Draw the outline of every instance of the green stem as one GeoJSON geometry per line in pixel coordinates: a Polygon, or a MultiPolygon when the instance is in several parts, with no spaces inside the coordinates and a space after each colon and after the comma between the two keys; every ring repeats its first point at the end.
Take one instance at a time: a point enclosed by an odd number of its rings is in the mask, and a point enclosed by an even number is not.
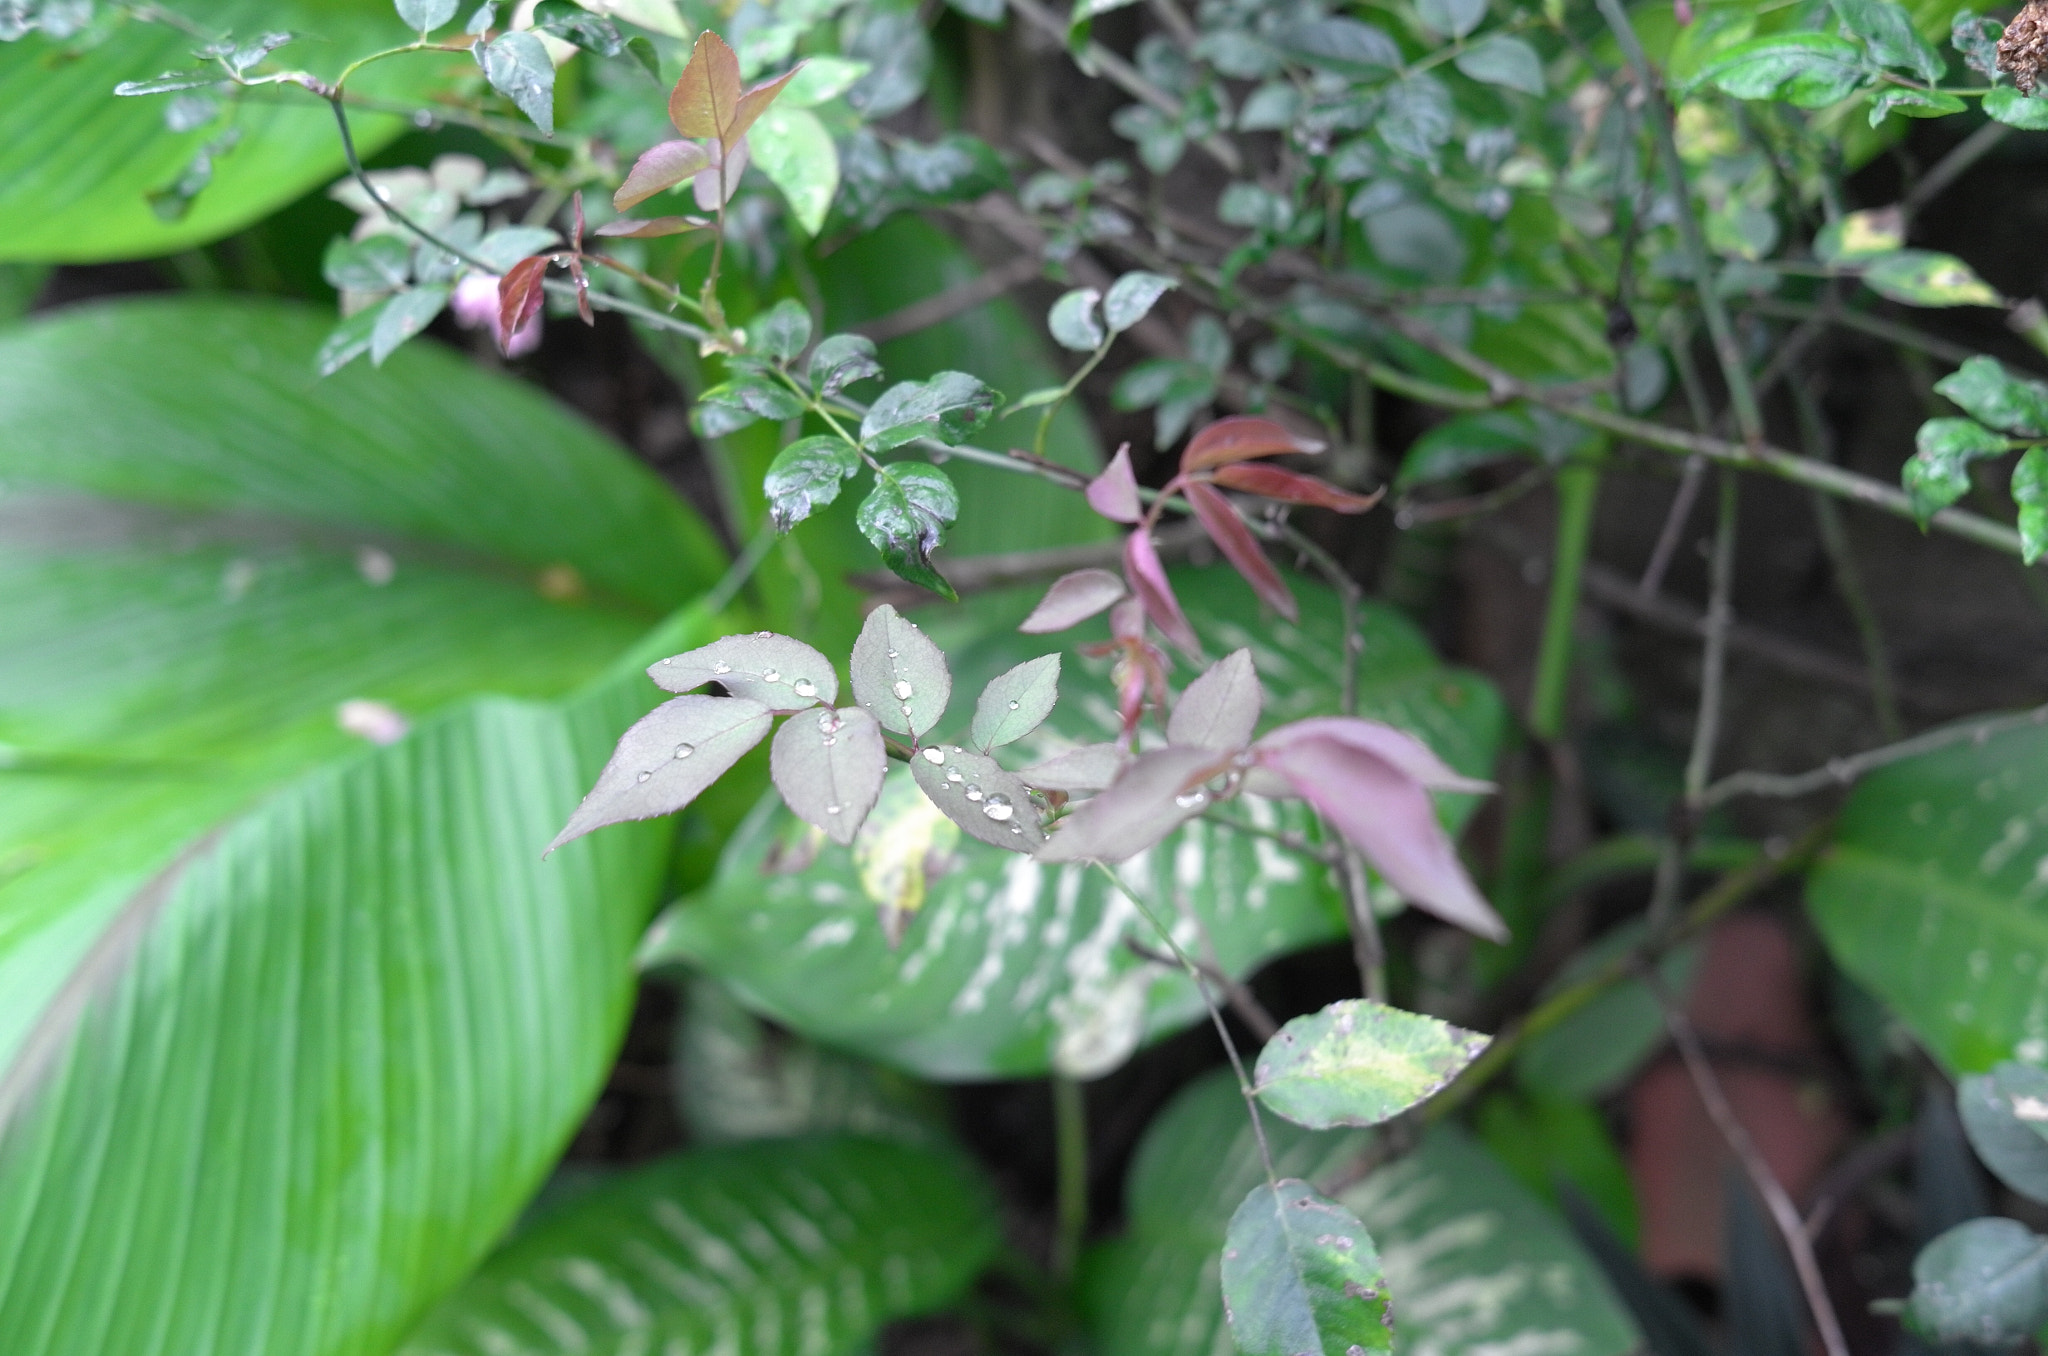
{"type": "Polygon", "coordinates": [[[1581,460],[1568,464],[1557,475],[1558,521],[1547,606],[1528,718],[1530,733],[1547,742],[1559,738],[1564,730],[1569,689],[1574,627],[1582,579],[1589,549],[1601,474],[1596,463],[1581,460]]]}
{"type": "Polygon", "coordinates": [[[1071,1282],[1085,1234],[1088,1216],[1088,1143],[1084,1089],[1078,1080],[1056,1073],[1051,1080],[1056,1124],[1057,1180],[1057,1228],[1052,1261],[1054,1274],[1064,1282],[1071,1282]]]}

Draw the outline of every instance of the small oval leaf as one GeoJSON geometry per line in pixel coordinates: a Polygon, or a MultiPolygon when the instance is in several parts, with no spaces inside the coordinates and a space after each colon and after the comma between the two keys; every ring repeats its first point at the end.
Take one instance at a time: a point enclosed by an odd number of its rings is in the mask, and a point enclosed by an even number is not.
{"type": "Polygon", "coordinates": [[[991,681],[980,695],[971,728],[971,740],[985,750],[1013,742],[1035,730],[1049,715],[1057,701],[1061,662],[1058,654],[1048,654],[1017,665],[991,681]]]}
{"type": "Polygon", "coordinates": [[[1105,517],[1120,523],[1138,523],[1143,515],[1143,508],[1129,454],[1129,443],[1122,444],[1106,468],[1088,484],[1085,494],[1090,506],[1105,517]]]}
{"type": "Polygon", "coordinates": [[[1107,335],[1096,310],[1102,298],[1101,292],[1093,288],[1081,288],[1066,293],[1057,300],[1048,313],[1047,323],[1052,339],[1067,349],[1083,352],[1091,351],[1102,344],[1107,335]]]}
{"type": "Polygon", "coordinates": [[[882,733],[873,716],[858,707],[798,713],[783,724],[771,744],[771,777],[788,808],[842,845],[849,845],[879,797],[889,761],[882,733]]]}
{"type": "Polygon", "coordinates": [[[730,695],[757,701],[776,713],[796,712],[821,703],[830,706],[838,695],[838,678],[831,662],[813,647],[787,636],[764,632],[727,636],[699,648],[658,661],[646,670],[651,680],[669,692],[687,692],[717,681],[730,695]]]}
{"type": "Polygon", "coordinates": [[[1963,1077],[1957,1084],[1957,1109],[1973,1149],[1986,1165],[2013,1190],[2036,1201],[2048,1202],[2048,1071],[2009,1061],[2000,1064],[1989,1074],[1963,1077]]]}
{"type": "Polygon", "coordinates": [[[603,826],[671,813],[689,804],[766,735],[773,720],[767,705],[741,697],[681,696],[659,706],[628,729],[595,784],[549,847],[548,851],[603,826]]]}
{"type": "Polygon", "coordinates": [[[1370,1235],[1354,1214],[1296,1178],[1254,1188],[1230,1219],[1222,1254],[1221,1279],[1225,1309],[1238,1356],[1321,1356],[1325,1353],[1389,1353],[1393,1346],[1393,1319],[1382,1266],[1370,1235]]]}
{"type": "Polygon", "coordinates": [[[1112,333],[1122,333],[1142,321],[1163,294],[1178,285],[1171,279],[1155,273],[1139,271],[1125,274],[1116,280],[1102,300],[1102,314],[1104,322],[1112,333]]]}
{"type": "Polygon", "coordinates": [[[1362,999],[1341,1001],[1287,1023],[1260,1053],[1254,1077],[1256,1092],[1263,1103],[1285,1118],[1312,1129],[1379,1124],[1426,1100],[1444,1087],[1489,1045],[1491,1039],[1433,1018],[1362,999]]]}
{"type": "Polygon", "coordinates": [[[934,745],[923,748],[910,759],[914,778],[936,808],[969,835],[993,846],[1027,854],[1035,852],[1046,840],[1039,816],[1025,783],[987,756],[956,745],[934,745]]]}
{"type": "Polygon", "coordinates": [[[849,663],[854,699],[887,730],[917,738],[934,727],[945,713],[951,690],[951,675],[944,653],[915,626],[886,603],[871,611],[855,643],[849,663]]]}

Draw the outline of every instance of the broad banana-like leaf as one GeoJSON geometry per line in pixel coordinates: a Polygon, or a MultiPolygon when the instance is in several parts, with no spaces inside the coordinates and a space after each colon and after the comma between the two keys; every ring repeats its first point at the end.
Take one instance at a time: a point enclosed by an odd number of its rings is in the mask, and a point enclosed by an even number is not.
{"type": "Polygon", "coordinates": [[[956,1297],[984,1266],[998,1242],[998,1219],[988,1190],[956,1152],[850,1136],[759,1141],[686,1153],[621,1177],[532,1224],[443,1302],[399,1350],[399,1356],[581,1356],[585,1353],[717,1351],[735,1356],[854,1356],[888,1320],[936,1310],[956,1297]]]}
{"type": "Polygon", "coordinates": [[[659,697],[621,656],[664,613],[704,589],[721,563],[701,526],[652,476],[542,397],[421,344],[374,372],[316,380],[310,364],[329,318],[273,304],[179,298],[57,312],[0,337],[0,736],[9,753],[0,775],[0,1328],[9,1356],[88,1352],[379,1353],[493,1242],[551,1163],[603,1075],[631,997],[630,953],[659,877],[666,835],[642,825],[539,859],[622,728],[659,697]]]}
{"type": "MultiPolygon", "coordinates": [[[[326,102],[302,89],[274,86],[248,93],[238,110],[182,132],[168,129],[165,113],[177,95],[116,97],[116,85],[198,67],[191,53],[206,41],[173,25],[106,15],[114,30],[103,42],[80,37],[54,41],[39,33],[0,46],[0,227],[0,260],[29,262],[89,262],[170,254],[226,236],[342,174],[345,162],[334,116],[326,102]],[[159,214],[149,195],[176,185],[198,153],[231,126],[240,133],[233,146],[212,157],[212,177],[183,213],[159,214]]],[[[413,40],[387,0],[196,0],[174,7],[211,37],[230,33],[245,43],[278,31],[298,35],[273,60],[330,79],[357,57],[413,40]]],[[[462,54],[422,53],[380,62],[349,82],[351,91],[390,100],[419,101],[462,69],[462,54]]],[[[350,124],[360,153],[367,156],[406,129],[403,118],[353,111],[350,124]]]]}

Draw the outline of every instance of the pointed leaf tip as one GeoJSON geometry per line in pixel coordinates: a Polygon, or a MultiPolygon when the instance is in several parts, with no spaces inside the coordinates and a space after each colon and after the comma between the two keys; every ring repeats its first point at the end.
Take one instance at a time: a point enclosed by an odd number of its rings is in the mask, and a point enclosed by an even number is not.
{"type": "Polygon", "coordinates": [[[1254,1091],[1270,1109],[1296,1123],[1314,1129],[1381,1124],[1429,1098],[1446,1086],[1490,1044],[1491,1038],[1432,1018],[1362,999],[1342,1001],[1288,1022],[1261,1051],[1254,1075],[1254,1091]]]}
{"type": "Polygon", "coordinates": [[[627,730],[595,784],[546,851],[550,851],[600,827],[667,814],[687,806],[767,734],[773,719],[767,705],[741,697],[681,696],[658,707],[627,730]]]}
{"type": "Polygon", "coordinates": [[[1198,521],[1224,556],[1265,603],[1289,621],[1299,620],[1298,607],[1291,591],[1266,556],[1255,538],[1226,497],[1208,484],[1192,481],[1185,486],[1185,493],[1198,521]]]}
{"type": "Polygon", "coordinates": [[[533,256],[519,261],[500,278],[498,287],[499,301],[496,335],[501,352],[510,355],[514,336],[539,312],[544,296],[543,284],[548,261],[547,256],[533,256]]]}
{"type": "Polygon", "coordinates": [[[1126,577],[1143,608],[1144,614],[1174,645],[1190,657],[1199,660],[1202,656],[1200,643],[1179,604],[1148,532],[1141,528],[1126,537],[1124,555],[1126,577]]]}
{"type": "Polygon", "coordinates": [[[1319,453],[1325,448],[1320,441],[1299,437],[1275,421],[1257,416],[1233,416],[1208,425],[1192,437],[1182,455],[1181,469],[1183,473],[1220,466],[1250,459],[1277,455],[1319,453]]]}
{"type": "Polygon", "coordinates": [[[1052,584],[1032,612],[1017,628],[1021,633],[1040,634],[1065,630],[1107,609],[1125,597],[1128,592],[1121,578],[1111,571],[1098,568],[1086,568],[1062,576],[1052,584]]]}
{"type": "Polygon", "coordinates": [[[1086,490],[1086,497],[1091,507],[1097,512],[1113,521],[1130,524],[1139,522],[1143,515],[1143,507],[1130,457],[1130,445],[1126,443],[1120,446],[1105,470],[1090,482],[1086,490]]]}
{"type": "Polygon", "coordinates": [[[1241,648],[1224,657],[1193,681],[1175,705],[1167,725],[1168,744],[1228,750],[1240,749],[1249,743],[1261,710],[1263,696],[1249,651],[1241,648]]]}

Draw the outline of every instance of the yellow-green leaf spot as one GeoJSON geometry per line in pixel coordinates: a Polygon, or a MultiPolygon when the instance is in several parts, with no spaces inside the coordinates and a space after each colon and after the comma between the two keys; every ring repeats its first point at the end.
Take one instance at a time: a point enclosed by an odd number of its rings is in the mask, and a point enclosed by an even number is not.
{"type": "Polygon", "coordinates": [[[1314,1129],[1371,1125],[1386,1121],[1437,1093],[1486,1048],[1492,1038],[1432,1018],[1361,999],[1333,1003],[1319,1012],[1289,1021],[1260,1054],[1255,1073],[1255,1091],[1270,1109],[1292,1121],[1314,1129]]]}
{"type": "Polygon", "coordinates": [[[1380,1260],[1369,1233],[1353,1213],[1296,1178],[1254,1188],[1231,1218],[1221,1257],[1221,1289],[1236,1351],[1242,1356],[1299,1356],[1303,1353],[1378,1353],[1392,1351],[1394,1321],[1380,1260]]]}

